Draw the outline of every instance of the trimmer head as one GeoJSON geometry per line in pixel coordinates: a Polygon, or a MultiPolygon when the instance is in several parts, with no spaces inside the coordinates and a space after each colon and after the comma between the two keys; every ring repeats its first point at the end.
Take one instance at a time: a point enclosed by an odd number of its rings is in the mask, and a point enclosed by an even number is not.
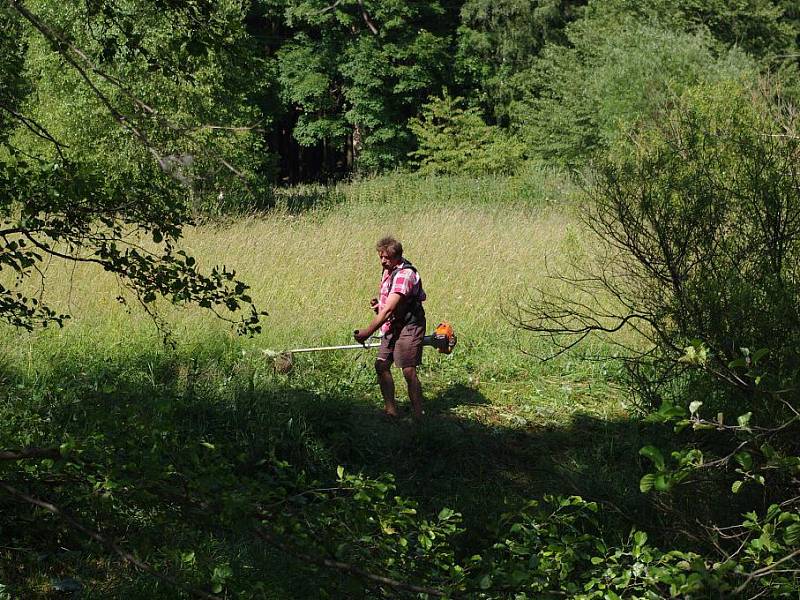
{"type": "Polygon", "coordinates": [[[292,352],[285,351],[287,352],[282,352],[275,357],[274,362],[274,367],[276,371],[283,374],[287,374],[292,370],[293,366],[293,356],[292,352]]]}

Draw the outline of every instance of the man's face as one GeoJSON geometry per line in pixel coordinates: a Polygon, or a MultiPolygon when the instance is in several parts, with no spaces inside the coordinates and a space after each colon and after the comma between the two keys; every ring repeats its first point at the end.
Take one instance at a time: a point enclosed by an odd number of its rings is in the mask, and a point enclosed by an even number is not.
{"type": "Polygon", "coordinates": [[[388,252],[381,250],[383,251],[379,251],[379,256],[381,264],[384,270],[391,270],[395,268],[401,261],[400,257],[394,259],[388,252]]]}

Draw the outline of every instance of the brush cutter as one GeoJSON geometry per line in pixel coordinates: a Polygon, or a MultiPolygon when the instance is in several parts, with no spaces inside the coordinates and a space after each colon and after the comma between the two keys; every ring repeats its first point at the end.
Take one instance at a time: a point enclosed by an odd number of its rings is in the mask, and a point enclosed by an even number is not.
{"type": "MultiPolygon", "coordinates": [[[[299,348],[278,353],[264,350],[264,353],[275,361],[275,369],[282,373],[287,373],[293,368],[293,355],[299,353],[357,349],[367,349],[380,346],[381,336],[374,336],[362,344],[352,344],[333,346],[299,348]]],[[[435,347],[441,354],[451,354],[456,344],[457,338],[450,323],[445,321],[439,324],[432,333],[423,337],[423,346],[435,347]]]]}

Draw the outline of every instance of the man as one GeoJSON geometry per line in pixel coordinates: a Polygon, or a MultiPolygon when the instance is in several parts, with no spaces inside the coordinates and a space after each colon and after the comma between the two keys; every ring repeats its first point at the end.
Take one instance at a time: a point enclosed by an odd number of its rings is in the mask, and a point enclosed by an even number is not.
{"type": "Polygon", "coordinates": [[[359,343],[363,343],[379,328],[383,334],[375,364],[375,368],[387,415],[394,417],[399,416],[395,398],[395,384],[390,370],[393,362],[401,369],[407,384],[413,418],[417,419],[422,416],[422,389],[417,374],[417,367],[421,362],[426,323],[422,303],[426,298],[421,279],[414,266],[404,258],[402,244],[391,236],[379,240],[376,247],[383,270],[379,296],[371,300],[370,304],[376,315],[366,328],[355,331],[354,336],[359,343]]]}

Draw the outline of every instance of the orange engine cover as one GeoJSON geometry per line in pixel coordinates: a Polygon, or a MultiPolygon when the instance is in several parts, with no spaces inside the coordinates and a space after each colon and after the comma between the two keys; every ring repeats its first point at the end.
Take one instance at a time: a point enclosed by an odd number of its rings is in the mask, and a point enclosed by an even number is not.
{"type": "Polygon", "coordinates": [[[445,321],[437,326],[433,335],[435,343],[433,345],[438,349],[440,353],[450,354],[455,346],[456,344],[456,336],[452,326],[449,322],[445,321]]]}

